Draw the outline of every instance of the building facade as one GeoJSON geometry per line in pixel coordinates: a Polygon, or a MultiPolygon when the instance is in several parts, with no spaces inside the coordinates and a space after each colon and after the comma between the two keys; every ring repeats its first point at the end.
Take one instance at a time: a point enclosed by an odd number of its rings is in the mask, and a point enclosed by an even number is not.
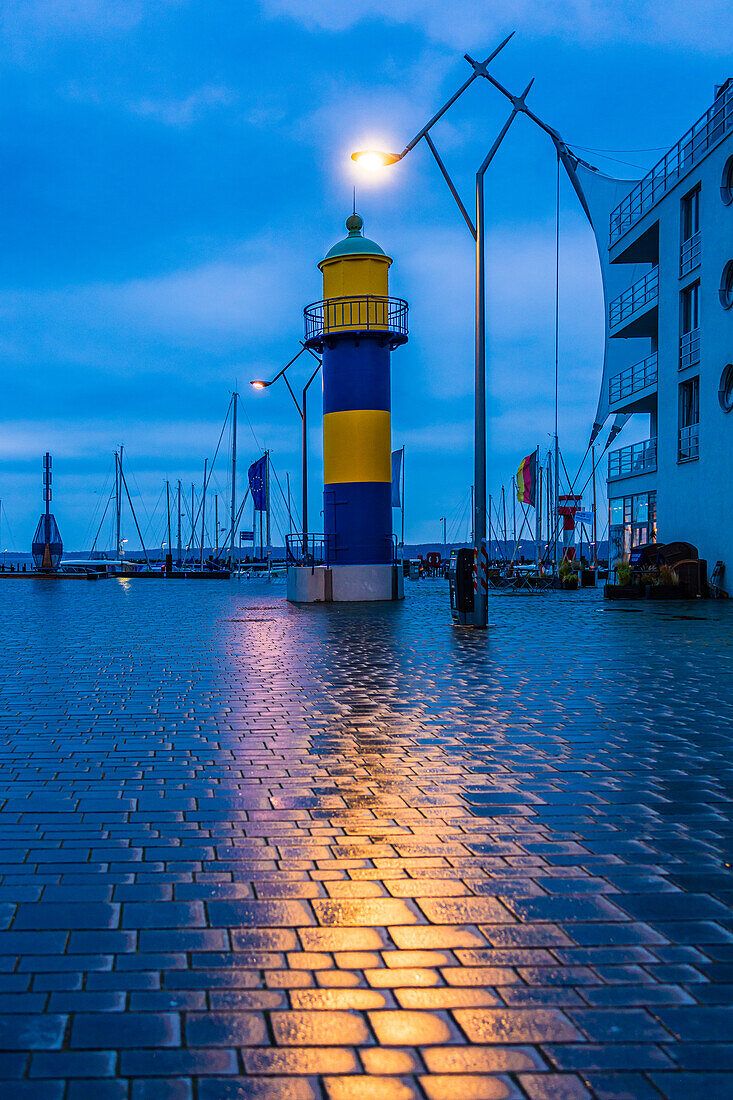
{"type": "Polygon", "coordinates": [[[612,437],[628,422],[634,427],[647,426],[643,439],[608,452],[609,533],[611,562],[648,542],[691,542],[708,562],[708,575],[720,560],[726,566],[721,586],[733,595],[733,220],[733,79],[716,88],[713,105],[641,181],[626,181],[626,192],[610,210],[605,226],[607,246],[602,249],[597,216],[592,219],[599,247],[606,300],[606,355],[596,432],[609,415],[616,416],[612,437]]]}

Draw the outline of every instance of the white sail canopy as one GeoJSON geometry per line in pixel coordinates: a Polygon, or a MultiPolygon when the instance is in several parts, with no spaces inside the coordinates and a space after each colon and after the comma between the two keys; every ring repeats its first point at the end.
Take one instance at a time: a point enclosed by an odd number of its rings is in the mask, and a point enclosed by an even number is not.
{"type": "MultiPolygon", "coordinates": [[[[579,160],[561,142],[557,142],[558,152],[593,229],[599,258],[605,303],[612,301],[648,269],[648,264],[614,265],[609,262],[608,251],[610,214],[638,181],[608,176],[579,160]]],[[[631,362],[626,340],[606,340],[604,348],[604,360],[598,405],[590,439],[591,444],[597,437],[609,416],[609,380],[631,362]]],[[[612,431],[615,437],[629,417],[625,415],[616,417],[612,431]]]]}

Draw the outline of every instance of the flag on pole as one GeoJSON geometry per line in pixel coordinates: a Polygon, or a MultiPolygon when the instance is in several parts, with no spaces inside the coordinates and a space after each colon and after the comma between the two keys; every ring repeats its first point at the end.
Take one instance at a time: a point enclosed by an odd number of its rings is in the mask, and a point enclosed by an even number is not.
{"type": "Polygon", "coordinates": [[[535,507],[536,500],[537,456],[536,450],[520,462],[517,472],[516,480],[517,486],[517,500],[521,503],[535,507]]]}
{"type": "Polygon", "coordinates": [[[401,470],[403,454],[402,449],[392,451],[391,460],[391,504],[393,508],[398,508],[402,506],[401,493],[401,470]]]}
{"type": "Polygon", "coordinates": [[[250,466],[248,471],[249,483],[255,510],[261,512],[266,510],[267,506],[266,495],[266,471],[267,455],[263,455],[262,457],[250,466]]]}

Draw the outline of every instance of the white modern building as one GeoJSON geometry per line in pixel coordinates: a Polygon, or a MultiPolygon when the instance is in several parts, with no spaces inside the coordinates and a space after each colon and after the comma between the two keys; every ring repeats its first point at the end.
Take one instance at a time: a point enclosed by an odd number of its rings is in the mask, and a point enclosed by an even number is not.
{"type": "Polygon", "coordinates": [[[612,561],[649,542],[690,542],[707,561],[709,577],[719,561],[725,565],[721,586],[733,595],[733,224],[733,78],[716,88],[713,104],[651,171],[638,181],[612,179],[575,160],[570,169],[593,226],[600,256],[606,307],[605,363],[593,439],[611,416],[615,417],[608,439],[612,441],[627,426],[644,440],[608,450],[609,531],[612,561]]]}

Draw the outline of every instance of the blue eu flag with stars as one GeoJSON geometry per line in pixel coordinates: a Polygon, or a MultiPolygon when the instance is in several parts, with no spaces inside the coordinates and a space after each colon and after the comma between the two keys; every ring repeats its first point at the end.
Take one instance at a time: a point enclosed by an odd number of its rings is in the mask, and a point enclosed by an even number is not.
{"type": "Polygon", "coordinates": [[[249,478],[249,484],[254,504],[254,509],[258,511],[266,511],[267,506],[266,499],[266,472],[267,456],[265,455],[252,464],[249,468],[248,474],[249,478]]]}

